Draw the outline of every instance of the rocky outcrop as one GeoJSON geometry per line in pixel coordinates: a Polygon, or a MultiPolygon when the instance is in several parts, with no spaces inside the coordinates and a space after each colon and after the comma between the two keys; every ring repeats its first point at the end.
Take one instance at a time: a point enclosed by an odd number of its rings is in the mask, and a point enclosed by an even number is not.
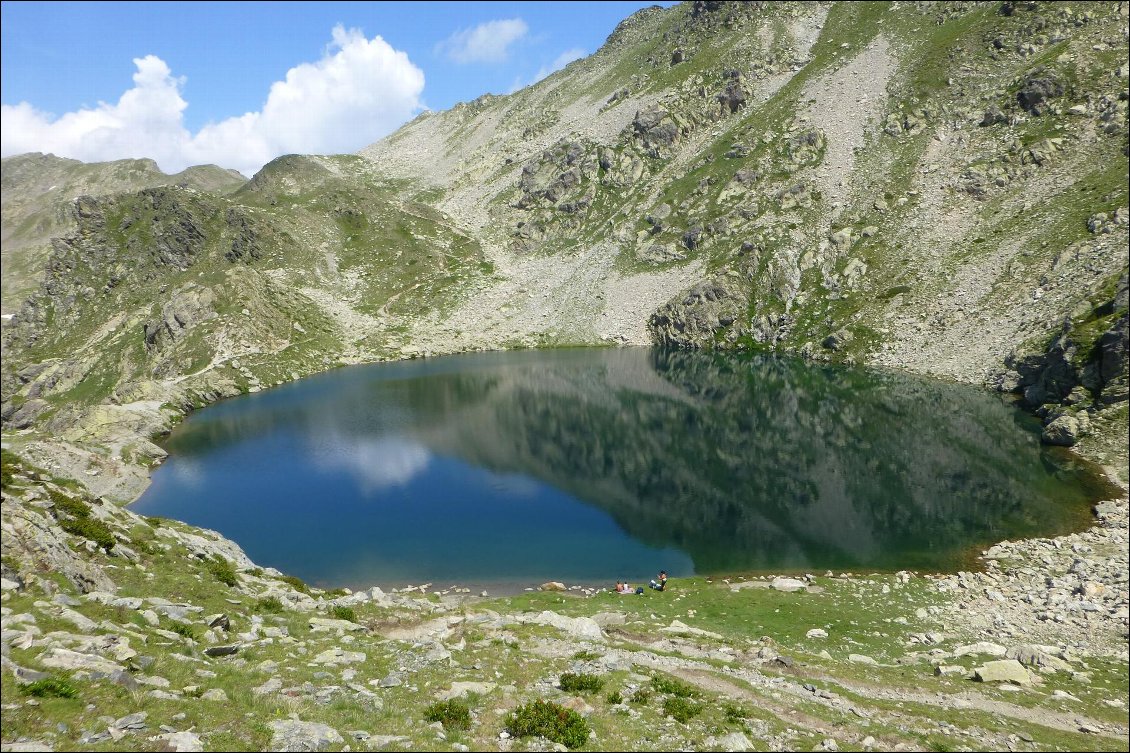
{"type": "Polygon", "coordinates": [[[158,350],[184,337],[187,330],[200,323],[216,316],[213,308],[216,298],[214,292],[208,288],[201,288],[191,283],[172,293],[168,302],[162,307],[160,318],[144,324],[144,339],[146,348],[151,351],[158,350]]]}
{"type": "Polygon", "coordinates": [[[713,347],[718,342],[732,341],[745,333],[748,316],[749,300],[746,293],[725,278],[717,278],[694,286],[679,298],[663,306],[649,319],[648,326],[657,343],[668,347],[685,348],[713,347]]]}

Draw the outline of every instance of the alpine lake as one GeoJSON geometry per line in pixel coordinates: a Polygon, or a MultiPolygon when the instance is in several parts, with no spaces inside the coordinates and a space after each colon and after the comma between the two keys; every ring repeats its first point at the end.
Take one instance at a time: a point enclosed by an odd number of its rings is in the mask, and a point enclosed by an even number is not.
{"type": "Polygon", "coordinates": [[[1108,483],[1094,469],[1060,449],[1040,446],[1038,420],[985,390],[881,370],[819,365],[791,358],[622,348],[483,353],[344,368],[207,407],[189,416],[164,442],[170,455],[132,509],[219,531],[242,546],[252,559],[321,587],[387,588],[429,583],[515,592],[551,580],[608,587],[622,578],[638,585],[663,568],[671,575],[969,570],[980,551],[1000,540],[1056,535],[1085,528],[1108,483]]]}

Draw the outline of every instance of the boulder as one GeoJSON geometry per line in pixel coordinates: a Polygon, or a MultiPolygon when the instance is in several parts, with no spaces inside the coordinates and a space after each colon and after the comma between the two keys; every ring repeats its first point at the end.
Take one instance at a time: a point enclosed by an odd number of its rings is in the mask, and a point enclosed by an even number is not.
{"type": "Polygon", "coordinates": [[[1022,685],[1028,685],[1032,683],[1032,679],[1027,669],[1016,659],[1004,659],[1002,660],[988,662],[983,666],[975,668],[975,680],[982,682],[1004,682],[1022,685]]]}
{"type": "Polygon", "coordinates": [[[1082,433],[1082,425],[1077,417],[1070,415],[1064,415],[1057,418],[1044,427],[1040,440],[1045,444],[1061,446],[1074,446],[1079,440],[1082,433]]]}
{"type": "Polygon", "coordinates": [[[444,701],[465,697],[468,693],[473,693],[480,696],[484,696],[490,693],[497,687],[495,683],[483,682],[453,682],[450,688],[437,694],[438,699],[444,701]]]}
{"type": "Polygon", "coordinates": [[[804,581],[793,578],[779,577],[773,580],[769,585],[770,588],[776,590],[784,592],[793,592],[806,590],[808,584],[804,581]]]}
{"type": "Polygon", "coordinates": [[[1049,100],[1062,96],[1065,90],[1063,85],[1055,76],[1048,72],[1034,70],[1017,93],[1017,101],[1022,108],[1032,114],[1037,116],[1047,112],[1049,100]]]}
{"type": "Polygon", "coordinates": [[[197,735],[188,731],[160,734],[149,739],[158,742],[157,749],[177,753],[201,753],[204,749],[201,738],[197,735]]]}
{"type": "Polygon", "coordinates": [[[336,730],[326,724],[293,720],[281,720],[267,723],[273,733],[269,746],[269,750],[282,751],[321,751],[329,746],[344,743],[343,738],[336,730]]]}
{"type": "Polygon", "coordinates": [[[1005,647],[991,642],[978,642],[978,643],[959,646],[954,649],[953,654],[956,658],[972,654],[1000,657],[1006,656],[1007,651],[1005,647]]]}

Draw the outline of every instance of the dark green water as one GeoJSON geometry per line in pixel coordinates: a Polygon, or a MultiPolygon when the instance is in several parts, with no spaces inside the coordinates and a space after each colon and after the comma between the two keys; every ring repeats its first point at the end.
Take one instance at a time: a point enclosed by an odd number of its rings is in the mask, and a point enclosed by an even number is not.
{"type": "Polygon", "coordinates": [[[1101,487],[1087,468],[1039,445],[1037,421],[983,391],[890,372],[819,366],[779,357],[716,355],[636,349],[600,349],[481,354],[343,369],[209,407],[191,416],[166,442],[171,455],[133,509],[214,529],[239,542],[253,559],[321,586],[382,587],[425,583],[511,588],[553,580],[609,585],[619,579],[643,581],[663,567],[674,576],[758,571],[891,570],[952,570],[968,566],[970,553],[995,541],[1060,533],[1084,526],[1101,487]]]}

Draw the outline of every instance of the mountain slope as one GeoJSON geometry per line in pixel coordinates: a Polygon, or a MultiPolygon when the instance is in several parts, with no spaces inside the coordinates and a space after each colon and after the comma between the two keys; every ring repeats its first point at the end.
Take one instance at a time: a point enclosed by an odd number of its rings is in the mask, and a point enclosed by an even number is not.
{"type": "Polygon", "coordinates": [[[237,172],[210,165],[192,167],[173,175],[165,175],[152,160],[143,159],[87,164],[75,160],[34,153],[0,159],[2,198],[0,202],[0,236],[3,252],[0,256],[4,314],[13,314],[41,282],[43,269],[51,247],[50,240],[73,231],[76,225],[73,202],[78,196],[107,195],[165,185],[175,185],[221,195],[231,192],[247,181],[237,172]]]}
{"type": "MultiPolygon", "coordinates": [[[[24,221],[23,239],[75,222],[78,232],[58,241],[44,283],[14,319],[5,339],[4,414],[8,426],[77,425],[90,406],[156,400],[182,406],[342,363],[487,348],[614,343],[791,350],[812,358],[872,362],[1021,392],[1051,426],[1048,441],[1077,442],[1099,406],[1126,406],[1127,135],[1126,4],[700,3],[641,11],[620,24],[600,51],[511,96],[489,95],[442,113],[426,113],[356,157],[281,157],[233,192],[183,187],[68,204],[65,213],[43,189],[57,174],[83,176],[90,168],[36,155],[5,160],[5,200],[24,221]],[[318,335],[290,337],[309,323],[318,335]]],[[[102,165],[121,183],[153,178],[151,162],[102,165]]]]}

